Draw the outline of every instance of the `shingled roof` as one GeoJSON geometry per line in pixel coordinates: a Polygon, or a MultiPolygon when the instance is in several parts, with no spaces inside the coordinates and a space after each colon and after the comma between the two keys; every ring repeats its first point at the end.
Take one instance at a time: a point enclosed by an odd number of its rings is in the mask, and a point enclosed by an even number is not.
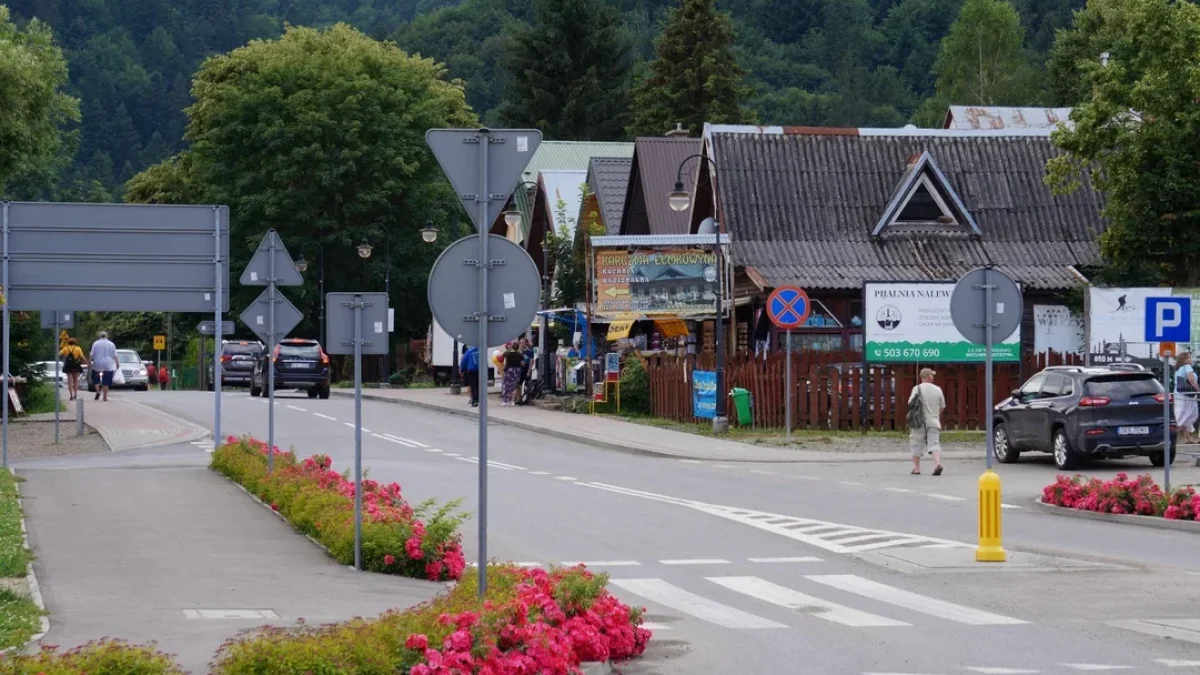
{"type": "MultiPolygon", "coordinates": [[[[667,195],[673,189],[681,162],[702,149],[702,139],[681,137],[642,137],[636,139],[628,190],[622,214],[620,235],[660,235],[689,233],[688,214],[684,212],[675,212],[669,206],[667,195]]],[[[684,167],[684,181],[697,172],[701,164],[700,160],[694,160],[684,167]]]]}
{"type": "Polygon", "coordinates": [[[715,160],[720,213],[726,229],[731,233],[734,260],[765,288],[793,283],[809,289],[857,289],[866,281],[952,280],[975,266],[992,263],[1030,288],[1066,289],[1079,283],[1078,268],[1099,262],[1098,237],[1104,226],[1100,213],[1103,198],[1086,183],[1074,194],[1055,198],[1044,182],[1046,161],[1059,152],[1046,134],[918,130],[792,129],[743,127],[744,132],[722,126],[706,134],[709,155],[715,160]],[[951,207],[948,215],[913,228],[907,222],[888,225],[887,217],[903,207],[903,190],[914,185],[911,175],[923,158],[928,158],[930,182],[950,205],[956,195],[967,214],[951,207]]]}
{"type": "Polygon", "coordinates": [[[612,235],[619,234],[622,216],[632,165],[632,158],[606,158],[596,157],[591,160],[588,173],[589,189],[594,193],[599,206],[607,234],[612,235]]]}

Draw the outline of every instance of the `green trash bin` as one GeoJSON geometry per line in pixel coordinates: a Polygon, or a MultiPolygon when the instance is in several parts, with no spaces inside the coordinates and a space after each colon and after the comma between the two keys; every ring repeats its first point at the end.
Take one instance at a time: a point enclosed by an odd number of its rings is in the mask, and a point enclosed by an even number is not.
{"type": "Polygon", "coordinates": [[[743,388],[732,388],[731,394],[737,414],[737,422],[739,426],[750,426],[753,422],[751,394],[749,391],[743,388]]]}

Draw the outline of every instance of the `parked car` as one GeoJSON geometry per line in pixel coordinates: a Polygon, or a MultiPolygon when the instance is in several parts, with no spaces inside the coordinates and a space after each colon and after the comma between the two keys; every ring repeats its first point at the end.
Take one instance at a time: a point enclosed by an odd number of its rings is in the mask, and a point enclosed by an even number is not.
{"type": "MultiPolygon", "coordinates": [[[[243,386],[250,387],[252,383],[252,377],[255,367],[255,362],[261,358],[266,345],[258,341],[234,340],[224,340],[222,344],[221,363],[221,381],[222,387],[233,386],[243,386]]],[[[210,377],[209,391],[213,388],[211,382],[215,379],[210,377]]]]}
{"type": "MultiPolygon", "coordinates": [[[[124,379],[124,384],[119,385],[114,383],[111,389],[133,389],[139,391],[146,391],[149,387],[149,381],[147,371],[140,356],[135,350],[125,349],[117,349],[116,353],[118,364],[124,379]]],[[[96,389],[96,384],[88,377],[88,391],[93,393],[96,389]]]]}
{"type": "MultiPolygon", "coordinates": [[[[32,364],[45,382],[55,381],[56,361],[43,361],[32,364]]],[[[58,374],[57,381],[59,387],[66,387],[67,375],[62,372],[63,365],[61,361],[57,363],[58,374]]]]}
{"type": "MultiPolygon", "coordinates": [[[[1051,452],[1059,469],[1072,470],[1085,458],[1148,457],[1153,465],[1162,467],[1166,460],[1163,442],[1164,427],[1163,405],[1168,395],[1151,372],[1118,370],[1107,367],[1059,366],[1048,368],[1030,378],[1022,387],[994,408],[994,442],[996,459],[1004,464],[1017,462],[1022,452],[1051,452]]],[[[1172,423],[1169,431],[1173,449],[1177,433],[1172,423]]],[[[1173,450],[1169,462],[1175,460],[1173,450]]]]}
{"type": "Polygon", "coordinates": [[[255,397],[267,394],[268,378],[268,368],[274,368],[274,383],[276,391],[283,389],[301,389],[306,391],[309,398],[329,399],[330,393],[330,360],[318,341],[307,339],[285,339],[280,342],[269,357],[264,354],[255,360],[250,383],[250,394],[255,397]]]}

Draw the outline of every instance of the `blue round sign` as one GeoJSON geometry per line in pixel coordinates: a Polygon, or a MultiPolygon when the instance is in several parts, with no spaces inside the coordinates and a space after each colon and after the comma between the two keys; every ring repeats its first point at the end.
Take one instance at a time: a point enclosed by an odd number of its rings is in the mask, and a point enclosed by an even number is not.
{"type": "Polygon", "coordinates": [[[803,325],[811,313],[811,305],[808,295],[803,289],[793,286],[782,286],[772,292],[767,301],[767,310],[768,316],[777,327],[786,330],[794,329],[803,325]]]}

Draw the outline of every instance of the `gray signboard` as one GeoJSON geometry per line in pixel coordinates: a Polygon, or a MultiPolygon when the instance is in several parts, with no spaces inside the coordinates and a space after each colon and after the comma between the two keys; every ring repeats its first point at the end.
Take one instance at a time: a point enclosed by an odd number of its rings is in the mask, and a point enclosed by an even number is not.
{"type": "Polygon", "coordinates": [[[286,337],[303,319],[303,314],[284,296],[272,288],[268,288],[261,293],[254,303],[241,314],[239,319],[246,325],[268,346],[273,346],[286,337]],[[274,321],[274,336],[270,330],[271,323],[270,310],[272,293],[274,297],[275,310],[274,321]]]}
{"type": "Polygon", "coordinates": [[[298,286],[303,284],[303,279],[275,230],[268,230],[241,276],[240,281],[241,285],[264,286],[272,282],[278,286],[298,286]]]}
{"type": "Polygon", "coordinates": [[[211,312],[216,308],[214,293],[219,264],[223,287],[222,308],[228,304],[229,208],[221,206],[43,203],[10,202],[1,204],[5,253],[8,257],[8,288],[4,289],[11,310],[35,311],[47,307],[71,306],[77,311],[128,311],[211,312]]]}
{"type": "Polygon", "coordinates": [[[993,347],[1009,338],[1020,325],[1023,314],[1023,295],[1017,283],[1000,270],[992,268],[978,268],[969,272],[958,281],[951,295],[950,310],[952,320],[956,328],[970,343],[987,345],[989,341],[993,347]]]}
{"type": "Polygon", "coordinates": [[[488,230],[504,206],[542,139],[541,131],[526,129],[502,129],[488,130],[486,134],[474,129],[433,129],[426,132],[426,141],[479,230],[488,230]],[[487,167],[486,183],[488,192],[487,219],[480,223],[480,210],[477,198],[483,172],[483,165],[487,167]],[[480,161],[478,152],[474,151],[486,136],[490,149],[485,163],[480,161]]]}
{"type": "Polygon", "coordinates": [[[51,311],[40,311],[41,325],[42,329],[74,329],[74,312],[70,311],[51,311]]]}
{"type": "Polygon", "coordinates": [[[479,317],[485,313],[489,318],[488,347],[505,343],[528,331],[539,306],[541,293],[541,280],[535,263],[523,248],[503,237],[490,234],[488,256],[491,265],[488,281],[488,299],[486,308],[479,308],[479,237],[469,236],[450,245],[439,257],[430,273],[427,290],[429,304],[438,323],[447,334],[466,345],[479,346],[479,317]]]}
{"type": "MultiPolygon", "coordinates": [[[[216,332],[216,328],[215,321],[208,320],[198,323],[197,330],[201,335],[208,336],[213,336],[216,332]]],[[[222,334],[232,335],[235,329],[234,321],[222,321],[222,334]]]]}
{"type": "Polygon", "coordinates": [[[327,333],[325,351],[330,354],[341,355],[353,355],[355,342],[356,305],[361,305],[361,355],[383,355],[389,353],[388,314],[387,293],[356,293],[342,292],[326,294],[327,333]]]}

